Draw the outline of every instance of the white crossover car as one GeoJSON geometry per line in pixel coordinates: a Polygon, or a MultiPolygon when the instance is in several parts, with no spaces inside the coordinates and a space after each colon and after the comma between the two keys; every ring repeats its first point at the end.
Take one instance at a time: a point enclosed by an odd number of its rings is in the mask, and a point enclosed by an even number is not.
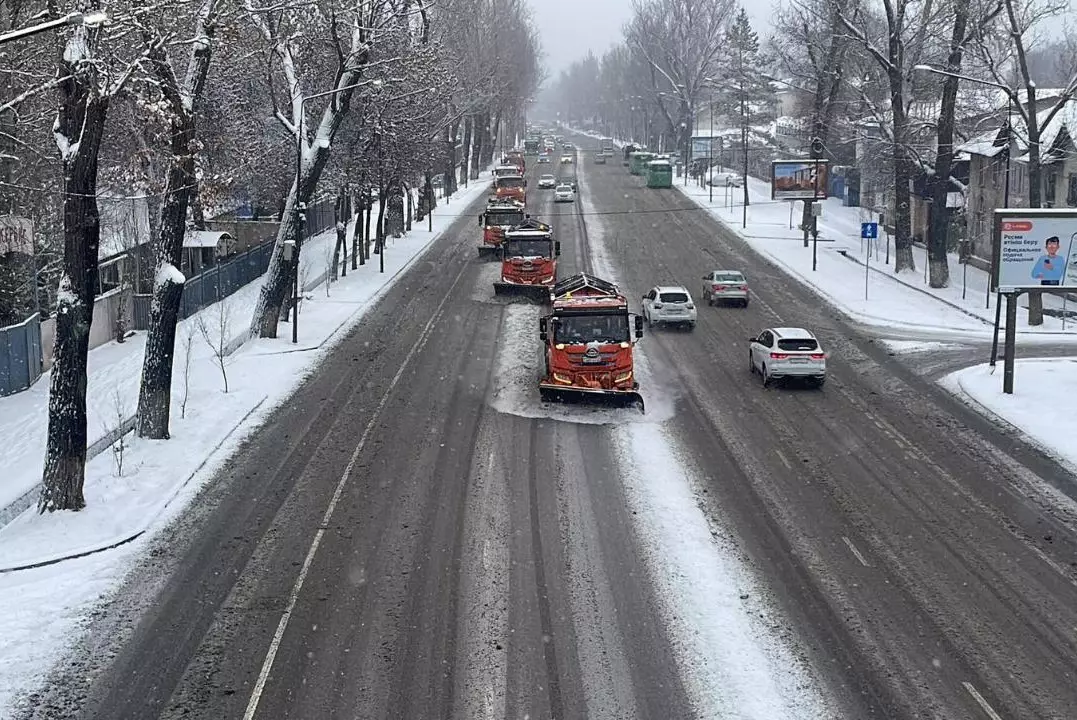
{"type": "Polygon", "coordinates": [[[780,327],[766,329],[749,341],[749,364],[751,373],[760,373],[764,387],[768,385],[774,380],[792,378],[809,380],[820,387],[824,384],[826,376],[826,354],[813,333],[803,328],[780,327]]]}
{"type": "Polygon", "coordinates": [[[554,175],[550,174],[545,174],[540,176],[538,183],[538,187],[541,189],[554,189],[557,185],[557,181],[554,175]]]}
{"type": "Polygon", "coordinates": [[[643,315],[648,324],[653,326],[661,324],[685,326],[694,330],[697,318],[697,312],[689,292],[684,287],[674,286],[656,286],[642,297],[642,305],[643,315]]]}
{"type": "Polygon", "coordinates": [[[571,185],[567,184],[561,184],[556,187],[554,197],[554,202],[574,202],[575,197],[575,193],[571,185]]]}

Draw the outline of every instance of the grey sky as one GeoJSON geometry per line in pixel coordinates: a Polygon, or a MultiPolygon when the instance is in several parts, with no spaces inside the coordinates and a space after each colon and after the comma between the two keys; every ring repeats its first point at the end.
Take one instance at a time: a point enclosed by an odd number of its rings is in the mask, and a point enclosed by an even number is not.
{"type": "MultiPolygon", "coordinates": [[[[545,55],[546,65],[552,80],[562,70],[575,60],[585,56],[589,50],[599,55],[622,38],[622,26],[631,16],[632,0],[527,0],[531,5],[545,55]]],[[[754,26],[762,39],[770,32],[769,18],[772,14],[771,3],[766,0],[749,0],[744,3],[754,26]]]]}

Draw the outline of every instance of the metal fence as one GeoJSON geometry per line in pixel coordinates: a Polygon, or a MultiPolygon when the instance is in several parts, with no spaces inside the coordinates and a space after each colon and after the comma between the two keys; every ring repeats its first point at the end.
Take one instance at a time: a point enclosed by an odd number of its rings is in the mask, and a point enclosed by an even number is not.
{"type": "MultiPolygon", "coordinates": [[[[231,295],[247,284],[257,279],[267,271],[274,246],[274,241],[268,241],[188,279],[184,284],[179,312],[179,319],[186,319],[200,310],[231,295]]],[[[139,294],[134,296],[133,324],[136,330],[148,330],[152,294],[139,294]]]]}
{"type": "Polygon", "coordinates": [[[42,372],[42,364],[40,316],[36,313],[21,323],[0,329],[0,396],[10,395],[28,388],[38,379],[42,372]]]}

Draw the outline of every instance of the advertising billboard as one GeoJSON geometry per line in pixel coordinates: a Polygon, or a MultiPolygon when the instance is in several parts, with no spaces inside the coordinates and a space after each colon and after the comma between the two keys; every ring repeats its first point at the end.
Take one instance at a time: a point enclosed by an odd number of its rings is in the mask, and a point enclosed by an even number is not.
{"type": "Polygon", "coordinates": [[[771,187],[773,200],[823,200],[827,198],[828,175],[828,160],[809,159],[807,160],[777,160],[772,162],[772,180],[771,187]]]}
{"type": "Polygon", "coordinates": [[[1058,289],[1077,290],[1077,211],[1050,209],[1037,210],[1021,209],[995,210],[995,225],[992,270],[993,289],[1058,289]]]}

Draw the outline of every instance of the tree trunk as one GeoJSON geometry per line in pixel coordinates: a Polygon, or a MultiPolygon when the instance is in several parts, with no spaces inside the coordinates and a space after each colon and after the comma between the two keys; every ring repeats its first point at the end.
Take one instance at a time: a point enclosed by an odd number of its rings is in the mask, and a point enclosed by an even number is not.
{"type": "Polygon", "coordinates": [[[415,210],[414,205],[412,191],[411,187],[405,183],[403,185],[404,195],[406,202],[405,223],[404,232],[411,232],[413,220],[415,210]]]}
{"type": "Polygon", "coordinates": [[[364,237],[365,255],[369,260],[371,256],[371,250],[372,234],[371,227],[373,203],[368,194],[368,197],[366,203],[366,211],[364,237]]]}
{"type": "Polygon", "coordinates": [[[83,70],[62,59],[59,74],[69,77],[59,85],[60,104],[54,131],[78,149],[63,153],[64,186],[63,203],[64,248],[63,271],[57,302],[54,355],[49,394],[47,442],[41,493],[38,503],[39,512],[82,509],[85,505],[83,490],[87,442],[86,396],[88,346],[98,279],[98,253],[100,238],[100,219],[96,200],[99,151],[110,99],[94,93],[83,70]]]}
{"type": "Polygon", "coordinates": [[[894,223],[895,227],[895,257],[894,272],[915,271],[915,261],[912,250],[911,227],[911,194],[909,185],[911,177],[910,164],[905,155],[906,151],[904,143],[907,137],[907,120],[904,103],[903,48],[900,32],[890,34],[889,52],[890,67],[888,71],[892,108],[895,197],[894,223]]]}
{"type": "MultiPolygon", "coordinates": [[[[937,130],[937,150],[934,175],[930,178],[932,207],[927,245],[929,268],[929,283],[932,288],[941,288],[949,286],[948,239],[950,212],[947,205],[953,156],[955,109],[959,78],[948,75],[944,81],[937,130]]],[[[969,12],[970,0],[956,0],[953,7],[954,19],[947,69],[951,73],[960,73],[969,12]]]]}
{"type": "Polygon", "coordinates": [[[500,109],[492,120],[490,142],[490,155],[486,160],[484,166],[490,166],[493,162],[494,152],[503,153],[505,148],[505,139],[512,139],[508,129],[501,127],[503,115],[500,109]]]}
{"type": "Polygon", "coordinates": [[[385,229],[385,211],[388,199],[386,190],[382,186],[379,190],[379,207],[375,227],[375,252],[379,254],[384,251],[385,229]]]}
{"type": "Polygon", "coordinates": [[[333,251],[331,274],[334,281],[338,278],[338,271],[342,270],[343,276],[347,275],[347,226],[350,215],[349,198],[346,185],[340,185],[334,208],[336,235],[336,243],[333,251]],[[341,257],[343,253],[343,264],[341,264],[341,257]]]}
{"type": "Polygon", "coordinates": [[[463,156],[461,159],[460,178],[460,184],[466,187],[470,176],[470,165],[471,151],[473,140],[473,129],[474,123],[473,116],[469,115],[465,118],[464,127],[464,131],[462,148],[463,156]]]}
{"type": "Polygon", "coordinates": [[[184,285],[181,276],[171,271],[180,268],[191,187],[196,183],[194,158],[191,149],[195,136],[194,114],[176,113],[171,128],[171,159],[165,192],[162,199],[160,224],[153,248],[156,269],[154,281],[138,402],[137,434],[141,437],[155,439],[169,439],[171,395],[176,330],[184,285]]]}
{"type": "Polygon", "coordinates": [[[446,128],[446,149],[445,160],[446,164],[443,173],[443,181],[444,191],[448,196],[456,192],[456,136],[458,132],[460,123],[456,121],[446,128]]]}
{"type": "Polygon", "coordinates": [[[302,222],[297,222],[296,205],[304,206],[308,204],[322,172],[329,158],[329,146],[316,145],[304,154],[310,158],[302,164],[298,186],[294,178],[282,215],[272,256],[254,313],[251,334],[266,338],[276,338],[278,320],[287,309],[285,302],[291,286],[293,273],[299,267],[302,242],[302,222]],[[284,257],[284,242],[295,239],[292,262],[287,262],[284,257]]]}

